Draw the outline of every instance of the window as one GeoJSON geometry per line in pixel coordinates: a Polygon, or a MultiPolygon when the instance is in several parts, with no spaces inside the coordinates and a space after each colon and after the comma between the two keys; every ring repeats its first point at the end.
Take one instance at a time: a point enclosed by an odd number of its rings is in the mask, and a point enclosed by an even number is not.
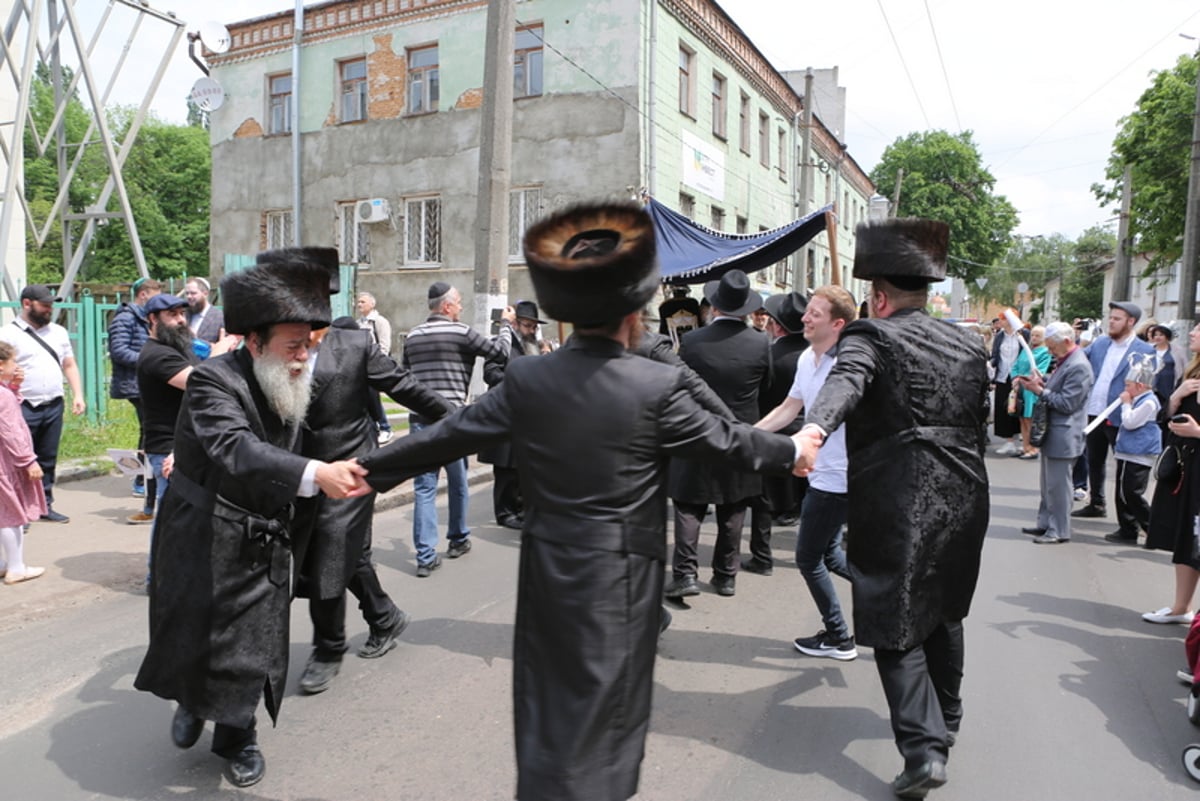
{"type": "Polygon", "coordinates": [[[542,74],[543,64],[543,26],[538,25],[516,30],[514,46],[514,97],[540,96],[543,92],[542,74]]]}
{"type": "Polygon", "coordinates": [[[341,123],[367,120],[367,64],[365,58],[341,62],[340,69],[341,123]]]}
{"type": "Polygon", "coordinates": [[[760,163],[765,167],[770,168],[770,145],[769,130],[770,120],[768,115],[760,112],[759,119],[759,137],[760,163]]]}
{"type": "Polygon", "coordinates": [[[750,97],[744,92],[740,92],[739,146],[742,152],[749,154],[750,152],[751,123],[750,116],[750,97]]]}
{"type": "Polygon", "coordinates": [[[293,218],[291,210],[265,211],[264,227],[265,231],[265,249],[269,250],[293,246],[293,218]]]}
{"type": "Polygon", "coordinates": [[[409,264],[437,264],[441,262],[440,209],[440,200],[437,196],[407,200],[405,206],[405,261],[409,264]]]}
{"type": "Polygon", "coordinates": [[[718,73],[714,72],[712,76],[712,133],[721,139],[726,139],[726,79],[718,73]]]}
{"type": "Polygon", "coordinates": [[[777,129],[778,151],[777,166],[780,180],[787,181],[787,167],[788,163],[787,152],[787,136],[786,131],[783,127],[777,129]]]}
{"type": "Polygon", "coordinates": [[[437,111],[439,90],[438,61],[438,50],[437,45],[408,50],[408,90],[409,94],[408,111],[411,115],[437,111]]]}
{"type": "Polygon", "coordinates": [[[344,264],[370,265],[370,238],[367,226],[359,222],[357,213],[358,201],[349,201],[337,203],[337,244],[340,262],[344,264]]]}
{"type": "Polygon", "coordinates": [[[694,75],[695,53],[681,44],[679,50],[679,111],[691,117],[695,118],[695,96],[694,75]]]}
{"type": "Polygon", "coordinates": [[[748,231],[748,218],[738,215],[736,218],[736,234],[746,234],[748,231]]]}
{"type": "Polygon", "coordinates": [[[523,251],[522,242],[524,233],[541,215],[541,188],[522,188],[511,190],[510,195],[509,220],[509,261],[519,263],[523,261],[523,251]]]}
{"type": "Polygon", "coordinates": [[[788,261],[786,259],[773,264],[774,281],[777,286],[787,288],[790,283],[790,273],[788,261]]]}
{"type": "Polygon", "coordinates": [[[272,135],[291,133],[292,83],[291,73],[281,75],[272,76],[268,78],[269,88],[269,107],[268,114],[269,124],[268,133],[272,135]]]}
{"type": "Polygon", "coordinates": [[[722,208],[715,206],[711,206],[711,228],[716,231],[723,231],[725,222],[725,212],[722,208]]]}
{"type": "Polygon", "coordinates": [[[690,219],[694,220],[695,210],[695,201],[694,197],[686,193],[681,192],[679,198],[679,207],[680,213],[690,219]]]}

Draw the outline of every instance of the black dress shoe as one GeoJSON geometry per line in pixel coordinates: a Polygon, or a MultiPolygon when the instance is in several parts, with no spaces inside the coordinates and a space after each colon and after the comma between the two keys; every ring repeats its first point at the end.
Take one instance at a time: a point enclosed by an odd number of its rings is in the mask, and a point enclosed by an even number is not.
{"type": "Polygon", "coordinates": [[[699,595],[700,591],[697,580],[694,576],[684,576],[673,581],[664,588],[664,596],[667,598],[677,599],[682,597],[699,595]]]}
{"type": "Polygon", "coordinates": [[[1106,517],[1106,508],[1089,504],[1079,509],[1075,510],[1070,513],[1070,517],[1085,518],[1101,518],[1106,517]]]}
{"type": "Polygon", "coordinates": [[[939,760],[928,760],[919,766],[906,770],[895,778],[891,784],[892,791],[900,798],[924,798],[929,790],[944,785],[948,780],[945,763],[939,760]]]}
{"type": "Polygon", "coordinates": [[[383,656],[398,645],[398,638],[410,622],[410,618],[405,612],[398,610],[399,617],[392,627],[377,633],[373,631],[368,637],[364,645],[356,654],[362,658],[377,658],[383,656]]]}
{"type": "Polygon", "coordinates": [[[1119,530],[1104,536],[1104,540],[1111,543],[1130,545],[1136,544],[1137,540],[1136,533],[1131,536],[1119,530]]]}
{"type": "Polygon", "coordinates": [[[735,578],[732,576],[714,576],[710,583],[718,595],[725,597],[731,597],[735,595],[735,578]]]}
{"type": "Polygon", "coordinates": [[[307,694],[315,694],[326,691],[340,670],[340,659],[336,661],[318,661],[315,656],[311,656],[300,679],[300,689],[307,694]]]}
{"type": "Polygon", "coordinates": [[[521,530],[523,527],[523,519],[518,517],[510,516],[501,518],[497,521],[500,526],[516,530],[521,530]]]}
{"type": "Polygon", "coordinates": [[[1037,536],[1044,534],[1048,529],[1038,527],[1034,527],[1023,527],[1021,530],[1022,533],[1037,536]]]}
{"type": "Polygon", "coordinates": [[[667,608],[663,607],[661,608],[660,629],[660,635],[667,630],[670,626],[673,618],[671,613],[667,608]]]}
{"type": "Polygon", "coordinates": [[[773,565],[768,563],[763,562],[755,558],[748,558],[741,561],[741,570],[765,576],[769,576],[773,574],[773,565]]]}
{"type": "Polygon", "coordinates": [[[196,717],[181,705],[176,708],[171,727],[172,741],[178,747],[184,749],[190,748],[197,742],[204,728],[204,720],[196,717]]]}
{"type": "Polygon", "coordinates": [[[226,776],[233,785],[243,788],[251,786],[260,781],[265,773],[265,760],[257,744],[252,744],[244,748],[227,761],[226,776]]]}

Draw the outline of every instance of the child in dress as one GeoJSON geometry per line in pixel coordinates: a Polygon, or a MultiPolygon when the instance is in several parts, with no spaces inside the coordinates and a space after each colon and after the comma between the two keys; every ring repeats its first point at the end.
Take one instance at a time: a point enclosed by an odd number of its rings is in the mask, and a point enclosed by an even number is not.
{"type": "Polygon", "coordinates": [[[1149,528],[1150,507],[1144,496],[1152,466],[1162,449],[1161,430],[1156,423],[1161,405],[1152,390],[1157,366],[1153,356],[1138,354],[1130,357],[1130,365],[1126,374],[1125,389],[1121,396],[1121,419],[1114,449],[1117,467],[1116,486],[1116,507],[1119,529],[1104,538],[1111,543],[1136,544],[1140,532],[1149,528]]]}
{"type": "Polygon", "coordinates": [[[25,565],[23,555],[24,525],[46,513],[47,507],[41,480],[43,472],[36,460],[29,431],[20,409],[18,369],[13,346],[0,341],[0,575],[7,586],[36,578],[44,574],[44,568],[25,565]]]}

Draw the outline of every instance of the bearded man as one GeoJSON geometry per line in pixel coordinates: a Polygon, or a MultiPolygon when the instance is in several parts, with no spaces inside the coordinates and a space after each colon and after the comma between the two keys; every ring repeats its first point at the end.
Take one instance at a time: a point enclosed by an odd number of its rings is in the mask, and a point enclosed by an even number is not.
{"type": "Polygon", "coordinates": [[[263,264],[226,276],[221,283],[228,331],[245,336],[245,347],[203,362],[191,372],[176,430],[174,469],[159,515],[151,556],[150,643],[134,686],[179,703],[172,725],[172,740],[182,749],[195,744],[207,719],[215,722],[212,751],[228,760],[226,776],[235,786],[246,787],[262,779],[266,764],[256,743],[255,710],[263,696],[269,715],[276,721],[282,699],[288,659],[291,564],[290,533],[293,501],[320,492],[338,499],[361,487],[361,469],[351,463],[310,460],[298,454],[300,428],[309,402],[308,346],[312,330],[330,324],[329,292],[337,290],[336,251],[322,248],[323,254],[308,261],[294,259],[263,264]]]}

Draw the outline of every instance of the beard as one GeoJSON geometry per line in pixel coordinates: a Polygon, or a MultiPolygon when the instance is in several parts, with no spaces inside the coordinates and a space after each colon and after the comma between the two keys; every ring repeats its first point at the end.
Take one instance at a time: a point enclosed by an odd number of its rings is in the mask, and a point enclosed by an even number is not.
{"type": "Polygon", "coordinates": [[[519,340],[520,346],[525,355],[540,355],[542,350],[538,341],[536,335],[528,336],[524,334],[519,334],[519,340]]]}
{"type": "Polygon", "coordinates": [[[303,421],[311,398],[311,383],[303,362],[297,361],[287,361],[266,352],[252,360],[254,374],[271,408],[286,424],[293,425],[303,421]],[[294,369],[300,370],[299,376],[293,378],[290,372],[294,369]]]}
{"type": "Polygon", "coordinates": [[[156,325],[154,335],[155,339],[185,355],[192,352],[193,335],[185,322],[175,326],[165,325],[156,325]]]}
{"type": "Polygon", "coordinates": [[[49,325],[52,318],[52,312],[42,312],[31,306],[28,310],[28,320],[35,329],[40,329],[49,325]]]}

